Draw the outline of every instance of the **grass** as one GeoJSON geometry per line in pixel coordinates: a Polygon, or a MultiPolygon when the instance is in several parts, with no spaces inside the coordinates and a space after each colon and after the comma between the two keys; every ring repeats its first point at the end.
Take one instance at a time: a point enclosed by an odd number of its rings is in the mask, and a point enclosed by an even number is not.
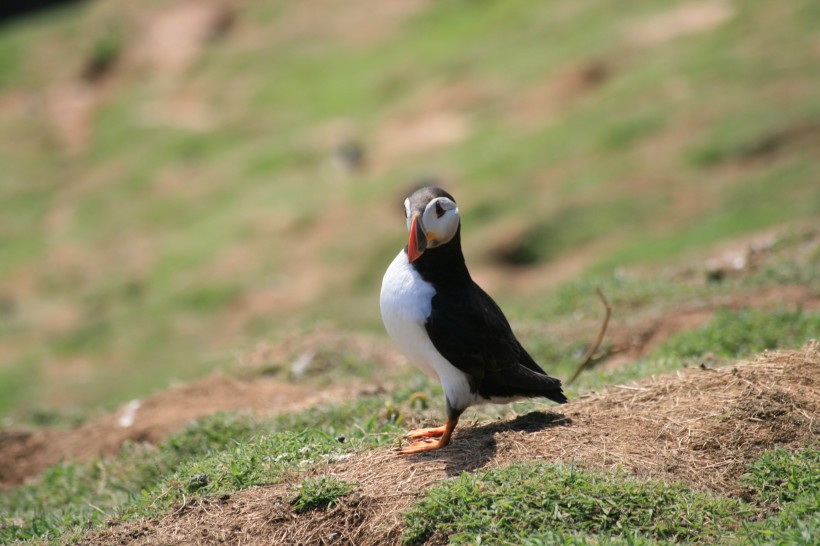
{"type": "MultiPolygon", "coordinates": [[[[784,255],[771,261],[764,267],[746,276],[717,283],[693,282],[659,276],[651,278],[611,275],[589,275],[561,286],[543,308],[533,312],[531,308],[514,308],[519,321],[514,327],[527,350],[553,374],[559,377],[567,377],[572,374],[594,336],[603,310],[595,290],[601,288],[612,306],[616,317],[627,318],[648,309],[674,314],[680,307],[700,303],[706,306],[710,300],[732,295],[738,296],[756,291],[762,287],[781,285],[801,285],[817,290],[817,256],[799,260],[784,255]],[[550,328],[551,324],[573,324],[585,324],[588,334],[585,338],[568,341],[566,335],[550,328]]],[[[767,349],[782,348],[797,348],[820,335],[820,316],[817,312],[804,310],[799,305],[793,309],[777,308],[717,308],[713,319],[700,328],[676,333],[648,355],[618,369],[583,373],[569,391],[573,395],[691,366],[700,365],[707,356],[719,363],[750,357],[767,349]]],[[[602,349],[606,350],[609,342],[605,339],[602,349]]]]}
{"type": "MultiPolygon", "coordinates": [[[[7,540],[76,536],[115,514],[155,516],[173,508],[190,495],[221,495],[250,487],[298,479],[301,472],[346,453],[395,442],[407,416],[439,416],[442,396],[439,386],[422,375],[411,371],[397,378],[388,395],[365,397],[350,403],[310,409],[263,422],[243,415],[220,414],[203,420],[153,449],[131,444],[117,458],[98,460],[90,464],[67,463],[51,468],[39,481],[0,496],[3,521],[0,537],[7,540]]],[[[817,333],[817,315],[802,310],[766,312],[749,309],[723,310],[702,328],[673,336],[652,354],[623,369],[587,372],[567,390],[571,396],[648,376],[698,364],[706,354],[716,354],[722,360],[743,358],[767,348],[798,346],[817,333]]],[[[750,470],[750,488],[760,492],[757,503],[769,515],[763,523],[749,526],[749,536],[794,539],[817,527],[811,492],[815,461],[810,454],[791,461],[787,452],[775,451],[750,470]]],[[[653,284],[612,278],[602,280],[611,300],[623,309],[640,309],[664,297],[672,307],[679,300],[708,297],[770,283],[774,274],[778,281],[810,278],[812,259],[802,262],[783,259],[749,277],[717,285],[699,284],[687,287],[658,278],[653,284]]],[[[551,372],[564,377],[573,369],[585,346],[544,332],[525,334],[525,344],[539,361],[552,363],[551,372]]],[[[589,278],[564,287],[550,308],[533,318],[547,322],[565,317],[570,309],[597,311],[591,287],[603,279],[589,278]]],[[[664,534],[613,535],[596,520],[583,532],[533,530],[532,542],[583,543],[591,537],[606,542],[667,540],[664,534]]],[[[342,352],[317,355],[316,381],[322,382],[323,369],[368,375],[374,373],[376,364],[342,352]]],[[[304,504],[314,497],[341,499],[343,484],[307,481],[304,504]]],[[[513,407],[520,412],[532,410],[533,403],[518,403],[513,407]]],[[[493,408],[483,408],[476,415],[493,417],[493,408]]]]}
{"type": "Polygon", "coordinates": [[[806,449],[793,453],[781,448],[777,448],[767,452],[751,466],[748,473],[744,478],[744,483],[757,492],[757,497],[759,501],[774,511],[782,511],[788,504],[810,495],[816,497],[820,491],[820,451],[813,449],[806,449]]]}
{"type": "Polygon", "coordinates": [[[749,488],[756,492],[756,501],[772,516],[761,522],[749,525],[744,530],[751,544],[783,544],[808,545],[814,542],[820,529],[820,451],[816,448],[808,448],[792,453],[781,448],[777,448],[766,452],[752,465],[744,481],[749,488]]]}
{"type": "Polygon", "coordinates": [[[32,373],[36,373],[33,369],[32,362],[23,361],[19,362],[7,363],[0,371],[0,413],[8,413],[15,409],[23,397],[30,397],[33,387],[28,378],[32,373]]]}
{"type": "MultiPolygon", "coordinates": [[[[266,421],[235,413],[220,413],[197,421],[184,430],[171,436],[157,447],[129,443],[117,457],[96,460],[91,463],[63,463],[51,468],[35,482],[0,494],[0,541],[26,540],[41,537],[54,540],[74,536],[118,513],[127,518],[158,515],[182,502],[189,495],[221,495],[250,487],[277,483],[319,463],[354,451],[371,448],[394,441],[401,421],[398,411],[385,406],[384,400],[366,397],[347,404],[316,408],[266,421]]],[[[330,484],[310,483],[304,494],[321,495],[324,487],[337,491],[330,484]]],[[[307,498],[299,503],[313,502],[307,498]]]]}
{"type": "Polygon", "coordinates": [[[50,468],[35,482],[0,494],[0,541],[8,542],[38,538],[54,539],[75,535],[83,529],[100,524],[116,511],[135,504],[164,478],[185,462],[226,448],[230,445],[245,441],[264,430],[262,423],[242,415],[216,414],[193,424],[155,448],[147,445],[127,444],[117,457],[97,460],[87,464],[72,462],[65,462],[50,468]]]}
{"type": "Polygon", "coordinates": [[[666,342],[660,352],[666,356],[676,355],[684,358],[704,355],[710,353],[721,356],[736,358],[747,357],[765,350],[779,348],[798,347],[807,341],[820,336],[820,314],[804,312],[801,308],[793,311],[779,310],[769,311],[746,309],[731,311],[723,309],[704,327],[678,334],[672,339],[666,342]]]}
{"type": "MultiPolygon", "coordinates": [[[[381,397],[366,398],[350,404],[310,409],[267,423],[236,415],[217,415],[171,437],[156,450],[131,445],[116,459],[96,461],[90,465],[70,463],[51,468],[36,485],[21,488],[2,498],[7,512],[3,530],[7,538],[55,537],[101,522],[104,517],[124,508],[132,514],[157,514],[172,507],[188,494],[214,495],[254,486],[275,483],[303,469],[353,449],[363,449],[394,440],[405,417],[432,404],[432,414],[439,410],[441,389],[419,373],[411,372],[395,380],[398,385],[386,400],[381,397]],[[427,398],[414,398],[415,392],[424,392],[427,398]]],[[[816,333],[817,316],[803,311],[764,312],[745,309],[737,311],[723,310],[702,329],[675,335],[653,354],[623,369],[586,373],[568,391],[572,396],[591,390],[697,364],[706,353],[716,353],[726,358],[742,358],[766,348],[797,346],[816,333]]],[[[553,363],[553,373],[566,375],[573,369],[583,345],[542,334],[528,337],[526,343],[538,360],[553,363]]],[[[670,285],[608,284],[611,299],[625,307],[642,305],[676,289],[670,285]]],[[[330,370],[352,365],[355,374],[371,368],[349,354],[327,354],[330,370]]],[[[567,286],[567,297],[576,300],[588,297],[584,287],[567,286]]],[[[798,527],[772,523],[772,533],[799,532],[798,527]]],[[[526,411],[532,404],[516,404],[517,411],[526,411]]],[[[805,518],[782,519],[806,524],[805,518]]],[[[567,303],[568,307],[586,307],[567,303]]]]}
{"type": "Polygon", "coordinates": [[[315,478],[305,478],[296,486],[294,496],[291,503],[296,512],[305,512],[310,510],[323,509],[333,506],[338,503],[339,499],[349,494],[353,488],[353,484],[337,478],[323,476],[315,478]]]}
{"type": "MultiPolygon", "coordinates": [[[[330,507],[352,491],[353,484],[324,476],[299,478],[304,471],[332,462],[344,454],[395,442],[402,428],[398,414],[413,413],[411,392],[417,384],[396,391],[391,405],[376,397],[365,397],[359,401],[261,421],[242,414],[219,414],[203,419],[154,448],[130,443],[116,458],[96,460],[89,464],[65,463],[53,467],[34,483],[0,495],[0,538],[6,541],[42,538],[63,542],[117,514],[126,520],[139,516],[158,517],[193,495],[220,496],[247,488],[288,481],[295,483],[291,502],[296,512],[330,507]]],[[[679,485],[640,481],[618,473],[595,473],[568,465],[526,464],[463,475],[434,489],[407,513],[406,543],[418,543],[429,535],[446,536],[455,543],[498,542],[542,541],[580,545],[592,537],[615,544],[654,541],[690,542],[705,536],[733,541],[743,536],[765,544],[764,538],[795,537],[817,528],[818,450],[808,447],[793,453],[779,448],[766,452],[752,465],[742,482],[748,491],[744,501],[695,492],[679,485]],[[761,512],[766,515],[764,521],[748,524],[748,520],[761,512]]]]}
{"type": "MultiPolygon", "coordinates": [[[[594,288],[601,286],[621,318],[789,284],[820,292],[820,249],[804,251],[812,229],[795,228],[779,239],[761,267],[739,278],[709,284],[696,266],[713,245],[776,226],[811,223],[817,216],[816,153],[820,77],[812,48],[805,46],[820,22],[816,1],[802,0],[756,9],[735,2],[725,24],[644,47],[631,43],[642,23],[671,8],[648,0],[617,6],[604,2],[458,2],[429,4],[368,48],[334,27],[334,13],[320,18],[329,24],[289,33],[295,3],[269,9],[238,2],[235,27],[208,44],[194,64],[166,81],[149,66],[128,65],[158,1],[137,18],[124,4],[114,11],[94,2],[4,24],[0,37],[0,329],[0,417],[12,425],[74,424],[85,416],[229,364],[237,348],[323,326],[351,331],[382,332],[377,305],[380,274],[405,241],[399,203],[415,177],[441,173],[462,207],[467,263],[495,270],[545,268],[596,247],[582,274],[562,285],[493,292],[535,357],[561,378],[570,375],[586,346],[565,331],[592,323],[601,311],[594,288]],[[51,114],[54,97],[75,85],[90,66],[113,76],[88,121],[89,139],[79,151],[66,150],[51,114]],[[380,163],[385,130],[411,114],[413,118],[449,114],[465,121],[462,140],[380,163]],[[326,167],[334,145],[323,136],[335,123],[348,124],[372,167],[346,178],[326,167]],[[204,111],[208,128],[199,130],[152,111],[173,111],[180,97],[204,111]],[[597,82],[578,79],[590,65],[604,68],[597,82]],[[684,278],[660,267],[684,263],[694,271],[684,278]]],[[[440,415],[442,393],[437,385],[415,373],[385,379],[388,393],[263,421],[240,415],[219,415],[200,421],[154,448],[131,444],[116,458],[54,466],[36,481],[0,495],[0,540],[69,540],[110,517],[159,516],[191,495],[215,495],[283,481],[294,482],[294,510],[329,507],[354,485],[302,473],[337,456],[395,442],[405,420],[440,415]]],[[[408,515],[410,542],[432,534],[464,542],[511,541],[532,544],[643,544],[694,540],[695,534],[748,543],[808,543],[819,531],[815,449],[792,454],[774,449],[748,470],[749,497],[742,501],[565,466],[523,465],[463,476],[436,489],[408,515]],[[728,509],[765,514],[762,522],[747,522],[728,509]],[[500,485],[506,479],[521,484],[507,494],[500,485]],[[663,510],[647,516],[656,498],[663,510]]],[[[651,354],[619,370],[588,370],[568,390],[570,396],[700,363],[710,353],[721,363],[771,348],[798,347],[820,330],[816,311],[724,309],[700,329],[675,335],[651,354]]],[[[318,351],[311,365],[316,386],[343,378],[382,379],[380,364],[351,352],[318,351]]],[[[289,361],[268,362],[269,372],[289,381],[289,361]]]]}
{"type": "MultiPolygon", "coordinates": [[[[0,536],[4,541],[43,538],[60,542],[76,538],[110,518],[159,517],[193,496],[222,496],[243,489],[287,481],[294,483],[293,505],[296,512],[331,506],[352,490],[352,484],[321,477],[301,477],[305,471],[323,466],[352,452],[393,444],[404,429],[403,418],[427,407],[414,393],[421,391],[430,399],[441,396],[430,382],[415,374],[396,380],[402,387],[393,389],[387,397],[369,396],[350,403],[310,409],[271,420],[258,420],[242,414],[219,414],[203,419],[154,448],[130,443],[116,458],[96,460],[89,464],[64,463],[51,468],[35,482],[0,495],[0,536]]],[[[751,537],[793,537],[816,527],[818,451],[810,447],[794,454],[779,448],[764,454],[743,480],[750,492],[744,502],[691,491],[681,486],[635,480],[619,473],[593,473],[570,466],[529,464],[464,475],[434,490],[408,513],[407,541],[413,543],[432,533],[447,534],[455,543],[482,540],[509,542],[524,540],[582,544],[592,537],[615,544],[661,540],[690,541],[694,535],[735,538],[741,531],[751,537]],[[762,513],[767,515],[763,522],[747,525],[744,514],[762,513]],[[446,508],[445,513],[427,513],[446,508]]],[[[634,373],[647,372],[640,365],[634,373]]]]}
{"type": "Polygon", "coordinates": [[[691,490],[679,484],[636,480],[616,472],[604,473],[581,470],[571,465],[538,463],[518,464],[453,478],[432,489],[405,514],[407,526],[402,539],[405,544],[421,544],[428,540],[458,544],[650,544],[715,542],[729,544],[810,544],[818,525],[818,468],[820,452],[815,448],[807,447],[794,453],[778,448],[766,452],[751,466],[744,482],[750,489],[749,498],[744,501],[691,490]],[[775,516],[750,525],[761,508],[775,512],[775,516]]]}
{"type": "MultiPolygon", "coordinates": [[[[71,406],[108,407],[225,364],[227,355],[248,338],[268,338],[321,322],[353,329],[380,330],[377,300],[379,275],[402,242],[402,222],[389,214],[358,214],[390,207],[418,175],[443,173],[463,208],[468,261],[494,267],[511,262],[523,268],[557,263],[580,248],[607,240],[588,268],[604,277],[625,266],[662,262],[750,232],[816,215],[812,131],[792,129],[810,125],[819,113],[812,54],[801,44],[819,18],[809,0],[754,11],[739,5],[727,24],[645,48],[630,46],[629,29],[668,8],[646,0],[617,8],[599,0],[580,7],[569,1],[543,6],[517,0],[498,5],[457,2],[431,5],[396,26],[374,47],[359,47],[346,34],[311,27],[286,37],[270,28],[289,24],[292,5],[269,11],[239,3],[236,27],[204,47],[198,61],[168,86],[155,85],[151,66],[135,69],[126,61],[145,31],[129,11],[88,5],[7,24],[0,40],[0,90],[43,98],[56,82],[69,85],[90,65],[105,65],[117,82],[93,112],[86,149],[73,155],[63,150],[46,112],[27,117],[12,108],[1,119],[0,211],[2,215],[0,277],[19,303],[13,319],[17,334],[0,337],[2,353],[41,372],[7,402],[3,415],[19,420],[34,409],[28,399],[50,406],[55,388],[71,406]],[[379,160],[382,129],[408,113],[433,116],[440,112],[465,117],[467,132],[461,141],[344,178],[326,168],[334,143],[323,140],[325,128],[346,120],[370,159],[379,160]],[[147,114],[178,96],[189,96],[213,121],[209,130],[197,131],[147,114]],[[84,384],[60,384],[51,372],[70,359],[87,361],[97,377],[84,384]],[[487,247],[485,237],[514,225],[522,235],[506,245],[487,247]],[[242,307],[267,290],[278,304],[249,313],[242,307]],[[67,328],[50,327],[51,305],[78,319],[67,328]],[[604,67],[599,83],[571,85],[588,66],[604,67]],[[308,271],[316,272],[315,289],[303,297],[292,285],[308,271]],[[758,158],[747,155],[780,134],[784,142],[758,158]],[[350,236],[334,238],[338,211],[350,236]],[[779,62],[760,64],[766,54],[779,62]]],[[[529,314],[551,296],[552,286],[529,295],[521,313],[529,314]]],[[[502,288],[497,295],[504,309],[517,302],[502,288]]]]}
{"type": "Polygon", "coordinates": [[[513,543],[548,529],[561,534],[573,532],[595,535],[618,535],[637,532],[647,538],[679,542],[720,541],[737,525],[737,520],[752,512],[737,501],[691,491],[680,485],[638,481],[618,474],[599,474],[562,465],[527,464],[511,466],[470,475],[465,474],[433,489],[406,514],[407,528],[403,537],[404,544],[421,544],[432,537],[458,544],[471,544],[479,541],[491,543],[513,543]]]}

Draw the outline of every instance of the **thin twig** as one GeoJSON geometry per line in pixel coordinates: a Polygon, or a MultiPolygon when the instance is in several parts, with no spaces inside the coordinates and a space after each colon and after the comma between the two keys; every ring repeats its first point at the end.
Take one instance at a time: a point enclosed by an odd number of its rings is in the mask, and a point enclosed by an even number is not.
{"type": "Polygon", "coordinates": [[[605,334],[611,314],[611,307],[600,288],[595,288],[606,310],[606,314],[597,338],[593,346],[589,349],[584,358],[577,368],[573,376],[569,379],[568,384],[575,381],[583,369],[587,366],[595,352],[599,347],[605,334]]]}

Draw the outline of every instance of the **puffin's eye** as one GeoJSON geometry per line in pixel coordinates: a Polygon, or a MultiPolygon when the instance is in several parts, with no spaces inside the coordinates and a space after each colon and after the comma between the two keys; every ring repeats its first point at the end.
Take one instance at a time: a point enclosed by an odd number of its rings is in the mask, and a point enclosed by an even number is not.
{"type": "Polygon", "coordinates": [[[435,205],[437,218],[441,218],[445,213],[444,209],[439,202],[436,202],[435,205]]]}

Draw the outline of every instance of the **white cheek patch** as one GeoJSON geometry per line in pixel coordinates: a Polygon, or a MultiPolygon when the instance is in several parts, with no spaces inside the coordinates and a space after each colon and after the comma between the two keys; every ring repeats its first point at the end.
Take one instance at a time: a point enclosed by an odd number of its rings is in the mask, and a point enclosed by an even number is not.
{"type": "Polygon", "coordinates": [[[434,248],[450,241],[454,236],[459,224],[459,210],[450,200],[445,206],[452,208],[445,208],[444,214],[440,217],[437,216],[434,200],[426,209],[424,215],[424,225],[429,236],[434,234],[436,240],[428,242],[428,248],[434,248]]]}

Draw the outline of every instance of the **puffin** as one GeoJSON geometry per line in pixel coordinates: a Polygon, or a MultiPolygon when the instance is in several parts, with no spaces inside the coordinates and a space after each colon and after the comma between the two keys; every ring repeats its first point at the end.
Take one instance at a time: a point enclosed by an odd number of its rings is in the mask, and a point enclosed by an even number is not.
{"type": "Polygon", "coordinates": [[[383,278],[380,295],[380,309],[386,332],[406,358],[431,377],[440,381],[445,395],[446,419],[444,426],[412,430],[406,436],[412,442],[400,450],[404,455],[439,449],[447,445],[462,413],[470,406],[487,403],[504,403],[527,398],[543,397],[558,403],[567,402],[559,379],[549,376],[532,358],[517,339],[507,319],[495,301],[473,281],[466,265],[460,238],[461,224],[459,210],[452,195],[439,187],[429,186],[418,189],[403,202],[409,236],[408,243],[390,264],[383,278]]]}

